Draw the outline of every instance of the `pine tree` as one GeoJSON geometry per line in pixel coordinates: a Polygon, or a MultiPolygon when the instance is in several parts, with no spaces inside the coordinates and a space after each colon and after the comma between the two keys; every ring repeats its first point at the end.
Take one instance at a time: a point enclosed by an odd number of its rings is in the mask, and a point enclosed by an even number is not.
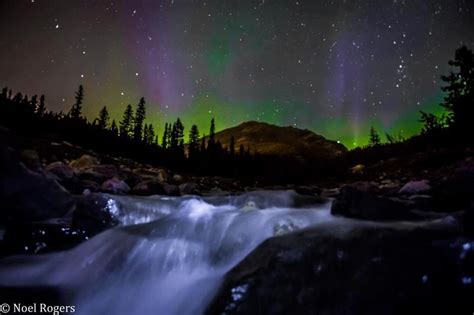
{"type": "Polygon", "coordinates": [[[117,137],[119,132],[118,129],[117,125],[115,121],[116,120],[112,120],[110,131],[113,136],[117,137]]]}
{"type": "Polygon", "coordinates": [[[46,111],[45,100],[45,96],[43,95],[41,95],[40,99],[39,104],[36,108],[36,113],[41,117],[45,115],[46,111]]]}
{"type": "Polygon", "coordinates": [[[129,103],[126,108],[124,112],[122,120],[120,122],[120,136],[124,138],[129,138],[132,136],[133,120],[134,120],[132,107],[129,103]]]}
{"type": "Polygon", "coordinates": [[[145,144],[149,144],[148,139],[149,141],[149,129],[147,124],[144,124],[143,131],[143,141],[145,144]]]}
{"type": "Polygon", "coordinates": [[[109,121],[110,117],[106,106],[104,106],[100,111],[99,116],[97,120],[98,127],[103,130],[104,130],[108,129],[109,121]]]}
{"type": "Polygon", "coordinates": [[[232,136],[230,142],[229,148],[229,152],[231,156],[235,156],[235,141],[234,136],[232,136]]]}
{"type": "Polygon", "coordinates": [[[449,114],[451,120],[451,124],[457,132],[462,132],[471,137],[474,129],[474,125],[472,121],[474,117],[474,53],[465,46],[462,46],[456,50],[454,60],[449,61],[449,65],[460,69],[457,73],[452,72],[446,76],[442,76],[441,79],[448,84],[441,89],[446,93],[442,106],[445,107],[449,114]]]}
{"type": "Polygon", "coordinates": [[[38,96],[37,95],[33,95],[29,103],[30,103],[31,112],[36,112],[36,109],[38,105],[38,98],[37,100],[38,96]]]}
{"type": "Polygon", "coordinates": [[[168,147],[168,123],[165,123],[164,131],[163,134],[162,141],[161,145],[163,149],[167,149],[168,147]]]}
{"type": "Polygon", "coordinates": [[[373,127],[370,128],[369,141],[369,146],[377,146],[381,144],[381,140],[380,137],[377,132],[373,127]]]}
{"type": "Polygon", "coordinates": [[[148,127],[148,139],[147,143],[150,145],[158,143],[157,142],[157,140],[155,138],[155,132],[152,124],[149,124],[148,127]]]}
{"type": "Polygon", "coordinates": [[[245,153],[245,150],[243,144],[241,144],[239,148],[239,155],[240,157],[244,157],[245,153]]]}
{"type": "Polygon", "coordinates": [[[189,156],[192,157],[196,156],[199,151],[200,142],[200,138],[199,131],[197,125],[192,125],[189,135],[189,156]]]}
{"type": "Polygon", "coordinates": [[[82,119],[82,107],[84,95],[84,90],[82,85],[80,85],[78,90],[75,95],[75,102],[69,112],[69,117],[76,121],[82,119]]]}
{"type": "Polygon", "coordinates": [[[142,97],[139,102],[137,106],[134,123],[134,132],[133,136],[134,140],[138,142],[142,140],[143,126],[144,121],[146,116],[145,101],[144,97],[142,97]]]}

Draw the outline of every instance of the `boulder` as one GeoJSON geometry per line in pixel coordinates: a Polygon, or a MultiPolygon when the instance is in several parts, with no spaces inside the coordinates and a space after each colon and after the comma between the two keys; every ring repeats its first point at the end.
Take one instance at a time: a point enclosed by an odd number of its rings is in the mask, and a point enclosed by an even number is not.
{"type": "Polygon", "coordinates": [[[411,226],[399,224],[369,224],[355,221],[347,225],[340,222],[327,223],[302,231],[268,239],[226,274],[224,281],[205,313],[209,315],[220,314],[369,314],[469,314],[472,310],[472,298],[473,288],[471,278],[474,268],[474,251],[470,250],[470,241],[459,237],[458,223],[416,224],[411,226]]]}
{"type": "Polygon", "coordinates": [[[166,194],[166,192],[163,186],[159,181],[155,179],[156,180],[147,180],[140,182],[134,186],[131,192],[136,195],[161,195],[166,194]]]}
{"type": "Polygon", "coordinates": [[[42,166],[38,153],[34,150],[23,150],[20,154],[20,159],[23,164],[28,168],[36,172],[41,171],[42,166]]]}
{"type": "Polygon", "coordinates": [[[94,166],[100,164],[99,160],[96,158],[90,155],[84,154],[86,155],[83,155],[79,158],[70,162],[70,165],[72,168],[79,169],[89,168],[94,166]]]}
{"type": "Polygon", "coordinates": [[[178,185],[184,182],[184,180],[183,176],[179,175],[180,174],[176,174],[172,176],[172,183],[178,185]]]}
{"type": "Polygon", "coordinates": [[[166,195],[173,196],[180,196],[180,190],[178,186],[176,185],[171,184],[164,182],[162,185],[165,191],[166,195]]]}
{"type": "Polygon", "coordinates": [[[119,223],[118,219],[114,216],[113,209],[110,209],[109,198],[100,194],[91,193],[78,198],[77,207],[73,214],[71,228],[77,230],[86,231],[88,236],[92,236],[106,229],[113,227],[119,223]]]}
{"type": "Polygon", "coordinates": [[[200,195],[200,192],[198,184],[193,182],[188,182],[190,183],[184,183],[180,185],[179,186],[179,190],[182,195],[200,195]]]}
{"type": "Polygon", "coordinates": [[[71,180],[74,176],[74,172],[72,168],[68,165],[60,161],[59,161],[48,164],[45,168],[45,172],[48,173],[55,175],[58,180],[61,181],[66,181],[71,180]]]}
{"type": "Polygon", "coordinates": [[[101,189],[105,192],[116,194],[125,194],[129,192],[130,188],[127,183],[126,183],[122,180],[116,178],[112,178],[112,179],[107,180],[101,185],[101,189]]]}
{"type": "Polygon", "coordinates": [[[431,185],[430,187],[428,180],[420,180],[418,181],[410,181],[403,186],[400,190],[399,193],[412,195],[413,194],[421,194],[425,193],[431,189],[431,185]]]}
{"type": "Polygon", "coordinates": [[[365,167],[363,164],[358,164],[350,168],[352,174],[363,174],[365,167]]]}
{"type": "Polygon", "coordinates": [[[411,206],[410,202],[377,194],[376,186],[370,183],[364,183],[362,184],[342,186],[340,193],[333,202],[331,209],[331,213],[335,215],[340,215],[353,218],[357,218],[371,220],[379,220],[384,221],[399,220],[416,219],[417,217],[411,210],[411,206]]]}
{"type": "Polygon", "coordinates": [[[17,161],[13,157],[12,151],[4,147],[0,147],[0,221],[31,221],[44,220],[52,218],[62,217],[74,208],[75,203],[71,195],[60,185],[55,181],[46,177],[42,174],[33,172],[17,161]]]}

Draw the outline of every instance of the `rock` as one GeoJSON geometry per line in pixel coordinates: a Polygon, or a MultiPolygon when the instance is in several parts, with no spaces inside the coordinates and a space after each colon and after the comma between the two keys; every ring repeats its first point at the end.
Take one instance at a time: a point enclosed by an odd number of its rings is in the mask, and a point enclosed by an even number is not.
{"type": "Polygon", "coordinates": [[[474,173],[466,172],[454,172],[445,179],[435,185],[432,190],[434,209],[440,212],[452,212],[465,210],[471,208],[474,202],[474,173]]]}
{"type": "Polygon", "coordinates": [[[187,183],[184,183],[180,185],[179,186],[179,190],[182,195],[200,195],[199,187],[197,183],[191,182],[187,183]]]}
{"type": "Polygon", "coordinates": [[[130,191],[130,187],[122,180],[115,178],[111,178],[113,179],[106,180],[101,186],[101,190],[111,193],[116,194],[125,194],[129,192],[130,191]]]}
{"type": "Polygon", "coordinates": [[[329,189],[323,189],[321,193],[321,197],[324,198],[333,198],[339,195],[340,193],[340,189],[338,188],[333,188],[329,189]]]}
{"type": "Polygon", "coordinates": [[[132,194],[139,195],[161,195],[166,194],[166,192],[162,185],[159,181],[155,179],[156,180],[146,180],[135,185],[132,190],[132,194]]]}
{"type": "Polygon", "coordinates": [[[87,190],[90,192],[96,192],[100,191],[101,187],[101,185],[94,181],[86,180],[81,180],[80,183],[81,189],[82,187],[83,193],[87,190]]]}
{"type": "Polygon", "coordinates": [[[11,220],[17,221],[28,222],[53,218],[62,217],[72,210],[75,205],[73,198],[63,187],[53,180],[47,178],[42,174],[33,172],[14,159],[11,150],[4,147],[0,147],[0,221],[3,222],[11,220]]]}
{"type": "Polygon", "coordinates": [[[180,196],[180,190],[178,186],[176,185],[171,184],[164,182],[162,185],[165,191],[166,195],[173,196],[180,196]]]}
{"type": "Polygon", "coordinates": [[[428,181],[426,180],[422,180],[418,181],[411,181],[407,183],[400,189],[399,193],[404,194],[421,194],[426,192],[430,190],[431,188],[428,181]]]}
{"type": "Polygon", "coordinates": [[[354,166],[350,169],[352,174],[363,174],[364,168],[365,170],[365,166],[362,164],[358,164],[354,166]]]}
{"type": "Polygon", "coordinates": [[[348,185],[341,188],[341,192],[333,202],[331,209],[331,213],[335,215],[340,215],[353,218],[372,220],[379,220],[383,221],[398,220],[416,219],[417,217],[411,210],[410,204],[399,199],[390,198],[383,196],[377,195],[376,190],[371,183],[364,183],[366,184],[352,185],[348,185]]]}
{"type": "Polygon", "coordinates": [[[68,165],[62,162],[58,161],[59,162],[54,162],[49,164],[45,167],[45,171],[54,175],[60,180],[58,181],[66,181],[71,180],[74,176],[74,172],[72,168],[68,165]]]}
{"type": "Polygon", "coordinates": [[[172,183],[175,184],[179,185],[179,184],[183,183],[184,179],[183,176],[179,175],[180,174],[177,174],[173,175],[172,179],[172,183]]]}
{"type": "Polygon", "coordinates": [[[91,193],[78,199],[77,205],[77,209],[74,211],[72,221],[71,228],[77,230],[86,231],[88,236],[92,236],[106,229],[116,226],[119,222],[117,218],[115,218],[114,213],[115,209],[110,209],[111,206],[109,202],[110,199],[100,194],[91,193]]]}
{"type": "Polygon", "coordinates": [[[69,165],[73,168],[77,169],[81,169],[93,167],[94,166],[100,164],[100,163],[97,158],[94,157],[90,155],[84,154],[86,155],[82,155],[79,159],[71,161],[69,165]]]}
{"type": "Polygon", "coordinates": [[[167,182],[169,177],[168,172],[164,169],[159,169],[157,170],[158,174],[158,180],[161,182],[167,182]]]}
{"type": "Polygon", "coordinates": [[[25,166],[31,170],[36,172],[41,171],[42,166],[41,163],[38,153],[34,150],[23,150],[20,154],[20,159],[21,161],[25,166]]]}
{"type": "Polygon", "coordinates": [[[359,314],[377,315],[382,314],[469,314],[472,310],[473,285],[461,280],[474,273],[474,265],[466,262],[474,258],[469,241],[458,237],[459,229],[458,225],[442,224],[437,227],[422,223],[411,226],[395,225],[377,225],[357,222],[341,226],[341,222],[326,223],[310,229],[269,239],[259,246],[242,261],[226,274],[224,281],[205,313],[209,315],[220,314],[234,315],[239,314],[359,314]]]}

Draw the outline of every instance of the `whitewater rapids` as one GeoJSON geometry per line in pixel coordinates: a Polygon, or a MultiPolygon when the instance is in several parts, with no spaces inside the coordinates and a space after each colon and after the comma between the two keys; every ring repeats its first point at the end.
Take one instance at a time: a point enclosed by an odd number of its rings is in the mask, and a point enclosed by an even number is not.
{"type": "Polygon", "coordinates": [[[301,208],[293,208],[294,200],[297,196],[293,191],[272,192],[262,191],[233,196],[205,197],[188,196],[182,197],[129,197],[108,196],[107,210],[121,222],[119,226],[104,232],[70,250],[50,254],[9,257],[0,261],[0,283],[5,286],[51,286],[69,292],[77,314],[202,314],[215,294],[226,273],[266,239],[337,219],[330,215],[330,202],[301,208]]]}

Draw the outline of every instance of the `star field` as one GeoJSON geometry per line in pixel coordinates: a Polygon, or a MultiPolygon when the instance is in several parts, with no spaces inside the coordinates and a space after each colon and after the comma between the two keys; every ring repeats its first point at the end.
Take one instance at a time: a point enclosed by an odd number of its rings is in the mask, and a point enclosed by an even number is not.
{"type": "Polygon", "coordinates": [[[398,133],[408,136],[419,131],[419,110],[441,112],[438,103],[442,100],[440,76],[449,70],[448,61],[461,44],[474,48],[474,3],[468,0],[412,1],[395,0],[387,1],[318,1],[314,0],[286,1],[269,0],[251,1],[208,1],[186,0],[146,1],[120,1],[0,0],[0,84],[31,95],[45,93],[49,108],[56,111],[69,109],[78,85],[83,83],[85,90],[85,114],[90,118],[97,116],[99,109],[107,104],[113,118],[119,119],[127,103],[136,104],[142,95],[147,99],[148,117],[161,133],[164,122],[174,120],[179,116],[188,128],[195,122],[203,132],[208,130],[210,118],[215,117],[218,130],[249,120],[257,120],[309,129],[352,147],[365,144],[370,126],[374,126],[381,132],[398,133]]]}

